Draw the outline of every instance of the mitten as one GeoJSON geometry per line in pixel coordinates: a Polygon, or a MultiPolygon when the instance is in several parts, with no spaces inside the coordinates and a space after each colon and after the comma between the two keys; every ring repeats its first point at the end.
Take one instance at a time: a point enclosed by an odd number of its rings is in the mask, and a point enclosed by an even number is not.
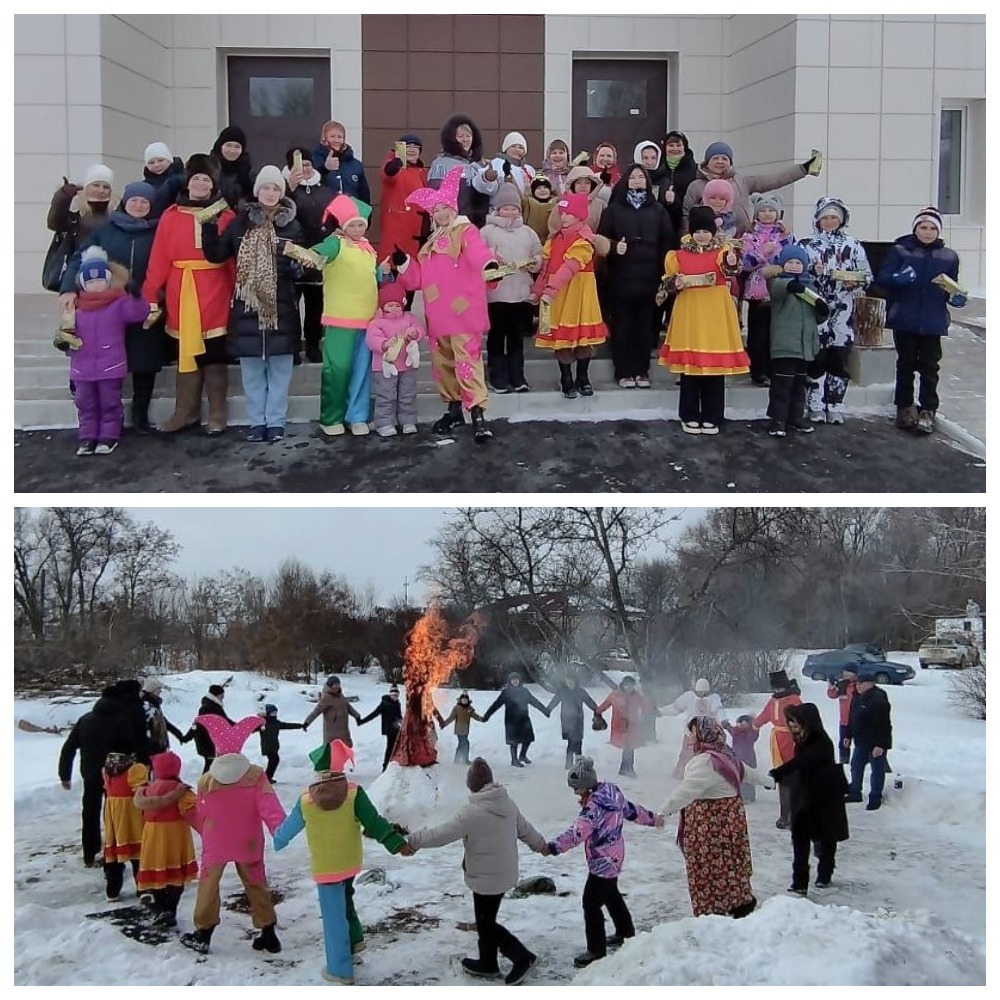
{"type": "Polygon", "coordinates": [[[502,166],[502,171],[505,178],[510,178],[512,173],[510,161],[504,160],[502,166]]]}
{"type": "Polygon", "coordinates": [[[798,294],[803,292],[805,287],[801,280],[797,278],[793,278],[787,282],[787,289],[790,294],[798,294]]]}
{"type": "Polygon", "coordinates": [[[394,336],[385,343],[383,350],[383,362],[387,362],[394,364],[404,346],[404,339],[400,336],[394,336]]]}
{"type": "Polygon", "coordinates": [[[814,308],[817,318],[820,322],[824,322],[830,315],[830,307],[824,300],[820,300],[814,304],[814,308]]]}
{"type": "Polygon", "coordinates": [[[908,265],[892,275],[891,279],[895,285],[904,286],[911,284],[916,281],[916,273],[912,266],[908,265]]]}
{"type": "Polygon", "coordinates": [[[956,293],[947,300],[949,305],[955,308],[964,308],[967,303],[967,296],[961,293],[956,293]]]}
{"type": "Polygon", "coordinates": [[[420,362],[420,353],[419,346],[417,341],[409,341],[406,346],[406,356],[408,368],[413,369],[419,368],[420,362]]]}
{"type": "Polygon", "coordinates": [[[821,151],[817,150],[812,150],[812,154],[810,158],[802,164],[808,176],[817,176],[821,173],[824,159],[821,151]]]}
{"type": "Polygon", "coordinates": [[[612,177],[610,171],[605,170],[600,173],[600,178],[602,182],[605,186],[611,186],[612,181],[612,177]]]}
{"type": "Polygon", "coordinates": [[[571,160],[571,166],[576,166],[586,164],[590,158],[589,153],[584,151],[577,154],[578,155],[571,160]]]}
{"type": "Polygon", "coordinates": [[[392,265],[397,268],[405,264],[409,256],[397,246],[399,245],[394,245],[394,249],[391,258],[392,265]]]}
{"type": "Polygon", "coordinates": [[[395,176],[403,168],[403,163],[401,159],[396,156],[385,164],[384,169],[386,176],[395,176]]]}

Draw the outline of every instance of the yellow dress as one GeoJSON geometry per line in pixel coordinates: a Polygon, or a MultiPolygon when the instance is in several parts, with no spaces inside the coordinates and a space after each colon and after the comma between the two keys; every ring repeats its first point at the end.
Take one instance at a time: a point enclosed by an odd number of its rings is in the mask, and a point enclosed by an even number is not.
{"type": "Polygon", "coordinates": [[[562,230],[546,242],[543,248],[543,267],[534,287],[536,294],[540,295],[558,273],[566,261],[574,261],[581,268],[553,297],[549,313],[550,321],[549,329],[544,331],[540,328],[535,341],[536,346],[553,350],[570,349],[604,343],[607,338],[607,328],[603,320],[598,298],[594,264],[595,253],[593,244],[576,229],[568,233],[562,230]]]}
{"type": "MultiPolygon", "coordinates": [[[[195,804],[195,795],[189,790],[177,803],[158,810],[148,810],[142,836],[142,849],[139,872],[136,879],[139,891],[165,888],[169,886],[182,886],[196,878],[198,869],[190,824],[183,817],[195,804]]],[[[173,780],[155,781],[149,788],[149,794],[154,796],[166,794],[176,787],[177,782],[173,780]]]]}
{"type": "Polygon", "coordinates": [[[148,782],[148,769],[144,764],[134,763],[124,773],[113,775],[104,772],[105,800],[103,810],[104,838],[103,856],[106,863],[124,862],[139,859],[143,835],[143,815],[133,804],[134,791],[148,782]]]}
{"type": "Polygon", "coordinates": [[[665,277],[714,274],[714,285],[683,288],[677,293],[666,338],[660,352],[659,363],[674,373],[688,375],[727,375],[748,373],[749,360],[742,343],[739,321],[722,264],[726,250],[713,245],[703,252],[692,248],[693,243],[667,254],[665,260],[665,277]]]}

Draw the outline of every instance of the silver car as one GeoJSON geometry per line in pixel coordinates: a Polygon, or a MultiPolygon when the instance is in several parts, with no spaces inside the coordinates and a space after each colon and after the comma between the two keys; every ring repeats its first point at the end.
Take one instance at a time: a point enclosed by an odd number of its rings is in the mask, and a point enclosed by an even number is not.
{"type": "Polygon", "coordinates": [[[941,637],[932,637],[924,642],[918,650],[918,656],[921,668],[940,666],[961,669],[978,664],[980,658],[978,648],[968,643],[964,643],[956,639],[941,637]]]}

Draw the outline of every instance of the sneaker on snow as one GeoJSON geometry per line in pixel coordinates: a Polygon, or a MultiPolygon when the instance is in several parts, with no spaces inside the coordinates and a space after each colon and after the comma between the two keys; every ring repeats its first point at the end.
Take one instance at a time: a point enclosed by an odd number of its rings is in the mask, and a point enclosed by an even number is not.
{"type": "Polygon", "coordinates": [[[113,894],[109,892],[106,892],[106,901],[111,902],[118,902],[121,898],[120,893],[113,894]]]}
{"type": "Polygon", "coordinates": [[[814,410],[810,409],[807,414],[810,421],[816,423],[824,423],[827,419],[827,415],[825,410],[814,410]]]}
{"type": "Polygon", "coordinates": [[[472,958],[462,958],[461,963],[463,971],[470,975],[485,978],[496,978],[499,974],[499,968],[485,965],[481,960],[472,958]]]}
{"type": "Polygon", "coordinates": [[[603,958],[604,956],[593,954],[589,950],[575,956],[573,962],[575,968],[584,968],[595,962],[603,958]]]}
{"type": "Polygon", "coordinates": [[[769,436],[776,437],[785,437],[787,434],[784,423],[778,420],[772,420],[769,425],[768,430],[769,436]]]}
{"type": "Polygon", "coordinates": [[[682,422],[681,426],[683,431],[690,434],[702,434],[702,428],[700,422],[694,421],[682,422]]]}
{"type": "Polygon", "coordinates": [[[713,423],[703,421],[701,424],[700,433],[704,435],[716,435],[720,433],[720,429],[719,426],[713,423]]]}
{"type": "Polygon", "coordinates": [[[845,421],[844,413],[840,404],[828,405],[826,416],[826,422],[829,424],[842,425],[845,421]]]}
{"type": "Polygon", "coordinates": [[[520,984],[537,961],[537,956],[529,952],[525,957],[514,962],[510,970],[504,979],[505,985],[511,986],[520,984]]]}
{"type": "Polygon", "coordinates": [[[814,433],[815,429],[810,422],[801,417],[787,422],[786,426],[799,433],[808,434],[814,433]]]}
{"type": "Polygon", "coordinates": [[[322,978],[326,981],[334,984],[343,985],[355,985],[355,981],[353,977],[342,977],[331,975],[324,965],[321,971],[322,978]]]}

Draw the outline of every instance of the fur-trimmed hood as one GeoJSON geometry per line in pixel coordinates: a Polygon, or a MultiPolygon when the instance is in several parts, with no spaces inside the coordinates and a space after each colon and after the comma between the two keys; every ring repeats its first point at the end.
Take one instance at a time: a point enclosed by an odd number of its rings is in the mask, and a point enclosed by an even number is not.
{"type": "MultiPolygon", "coordinates": [[[[288,225],[296,218],[297,210],[295,203],[286,195],[278,201],[278,209],[272,220],[275,228],[281,228],[288,225]]],[[[266,210],[256,201],[246,203],[242,210],[245,214],[249,225],[256,227],[262,225],[266,220],[266,210]]]]}
{"type": "Polygon", "coordinates": [[[446,155],[472,162],[480,162],[483,157],[483,139],[481,131],[472,119],[467,115],[459,113],[449,117],[441,128],[440,135],[442,153],[446,155]],[[472,145],[467,155],[455,138],[457,128],[463,124],[469,127],[472,133],[473,139],[472,145]]]}

